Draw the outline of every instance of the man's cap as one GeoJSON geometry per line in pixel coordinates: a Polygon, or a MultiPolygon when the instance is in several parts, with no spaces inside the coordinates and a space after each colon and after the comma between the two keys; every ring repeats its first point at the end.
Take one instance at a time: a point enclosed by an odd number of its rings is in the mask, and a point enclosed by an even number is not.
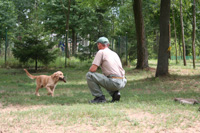
{"type": "Polygon", "coordinates": [[[101,37],[95,42],[97,43],[101,43],[106,45],[109,44],[109,40],[105,37],[101,37]]]}

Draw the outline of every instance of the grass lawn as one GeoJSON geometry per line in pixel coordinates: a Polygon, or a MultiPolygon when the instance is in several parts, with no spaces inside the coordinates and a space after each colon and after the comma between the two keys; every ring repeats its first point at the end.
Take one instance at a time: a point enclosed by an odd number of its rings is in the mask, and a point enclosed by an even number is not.
{"type": "MultiPolygon", "coordinates": [[[[175,97],[199,99],[200,85],[199,80],[200,76],[200,67],[198,63],[196,69],[192,69],[192,63],[188,63],[188,66],[184,67],[180,64],[176,65],[174,62],[170,62],[169,71],[171,75],[167,77],[155,78],[156,61],[150,61],[149,65],[153,68],[148,71],[136,70],[133,67],[125,67],[126,71],[126,77],[128,81],[127,85],[121,92],[121,98],[120,102],[115,103],[93,104],[89,104],[88,101],[93,99],[87,86],[85,75],[89,68],[87,67],[76,67],[42,70],[41,70],[36,73],[30,70],[33,75],[38,75],[42,74],[49,75],[58,70],[61,70],[67,78],[67,83],[59,82],[56,88],[54,97],[48,96],[46,89],[40,89],[38,93],[42,96],[38,97],[34,95],[36,85],[34,80],[29,79],[26,75],[23,69],[0,69],[0,133],[8,133],[6,132],[16,133],[20,132],[24,133],[29,132],[33,133],[78,132],[112,132],[130,132],[139,133],[144,132],[153,133],[157,132],[161,133],[170,132],[184,133],[193,132],[200,132],[200,117],[198,109],[200,105],[184,105],[174,101],[175,97]]],[[[111,98],[103,88],[103,90],[107,100],[111,100],[111,98]]]]}

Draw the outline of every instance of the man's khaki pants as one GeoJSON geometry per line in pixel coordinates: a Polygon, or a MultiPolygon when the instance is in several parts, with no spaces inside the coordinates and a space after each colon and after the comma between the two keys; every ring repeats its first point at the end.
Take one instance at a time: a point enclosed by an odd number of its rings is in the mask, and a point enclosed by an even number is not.
{"type": "Polygon", "coordinates": [[[98,97],[102,96],[103,94],[102,89],[101,91],[101,87],[105,88],[109,93],[112,96],[116,90],[117,91],[118,91],[124,88],[127,82],[128,81],[124,78],[122,79],[112,78],[112,76],[115,77],[117,77],[117,75],[113,75],[109,78],[102,74],[98,73],[94,72],[96,73],[89,72],[86,74],[87,82],[88,86],[93,96],[98,97]]]}

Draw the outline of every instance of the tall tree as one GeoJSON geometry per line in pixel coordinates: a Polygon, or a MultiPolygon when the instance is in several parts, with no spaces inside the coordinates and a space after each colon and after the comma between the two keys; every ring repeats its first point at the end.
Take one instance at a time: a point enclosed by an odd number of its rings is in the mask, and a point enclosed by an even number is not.
{"type": "Polygon", "coordinates": [[[138,69],[142,69],[147,68],[149,67],[148,62],[148,54],[146,44],[145,32],[143,16],[142,11],[142,0],[132,0],[133,4],[134,15],[135,21],[136,30],[137,42],[137,64],[136,68],[138,69]]]}
{"type": "Polygon", "coordinates": [[[14,57],[18,59],[20,62],[25,63],[29,61],[34,61],[35,63],[35,70],[37,70],[38,66],[38,62],[40,62],[44,64],[45,65],[47,65],[52,61],[56,59],[57,50],[52,48],[55,46],[55,43],[51,42],[48,36],[44,30],[44,25],[41,25],[41,20],[39,19],[40,15],[40,9],[39,7],[40,5],[38,0],[36,0],[31,3],[33,5],[31,13],[28,14],[27,17],[29,19],[25,20],[29,22],[28,24],[27,22],[26,29],[20,28],[24,26],[23,25],[19,25],[17,30],[18,32],[17,33],[21,31],[22,31],[21,35],[21,39],[15,39],[14,42],[14,48],[12,49],[14,57]],[[19,31],[18,29],[20,29],[22,29],[19,31]]]}
{"type": "Polygon", "coordinates": [[[168,60],[169,54],[168,50],[169,46],[169,26],[170,10],[170,0],[161,0],[160,15],[160,40],[159,47],[158,60],[156,73],[156,77],[163,76],[169,75],[168,74],[168,60]]]}
{"type": "Polygon", "coordinates": [[[195,49],[195,43],[196,29],[196,15],[195,10],[196,4],[195,0],[193,0],[193,27],[192,40],[192,48],[193,62],[193,67],[195,70],[195,60],[196,56],[195,49]]]}
{"type": "Polygon", "coordinates": [[[176,29],[176,25],[174,13],[174,7],[175,3],[174,5],[174,0],[173,0],[172,13],[173,19],[174,29],[174,33],[175,37],[174,38],[175,47],[176,61],[176,65],[178,62],[177,55],[178,57],[177,52],[177,42],[176,44],[177,40],[176,29]]]}
{"type": "Polygon", "coordinates": [[[69,36],[68,37],[69,33],[69,22],[70,14],[71,0],[68,0],[67,7],[67,11],[65,5],[63,2],[63,0],[60,0],[60,1],[62,4],[63,11],[65,15],[66,23],[66,28],[65,26],[66,34],[65,49],[65,58],[66,56],[65,61],[65,68],[67,66],[66,59],[68,57],[69,57],[68,40],[69,36]]]}
{"type": "Polygon", "coordinates": [[[185,45],[184,32],[183,18],[182,9],[182,0],[180,0],[180,17],[181,25],[181,29],[182,33],[181,31],[182,35],[182,40],[183,54],[183,61],[185,67],[186,65],[186,52],[185,45]]]}

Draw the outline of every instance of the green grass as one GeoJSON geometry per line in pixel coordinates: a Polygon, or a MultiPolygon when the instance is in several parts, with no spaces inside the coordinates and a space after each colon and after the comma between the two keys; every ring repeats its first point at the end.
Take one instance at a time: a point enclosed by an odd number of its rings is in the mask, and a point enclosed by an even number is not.
{"type": "MultiPolygon", "coordinates": [[[[149,132],[159,132],[163,131],[170,132],[185,132],[190,129],[195,132],[200,130],[194,125],[199,124],[200,115],[198,111],[199,105],[183,105],[172,100],[176,97],[191,98],[199,99],[200,86],[199,83],[199,68],[195,69],[192,69],[192,64],[190,61],[187,67],[183,67],[180,62],[177,66],[174,62],[170,62],[170,77],[155,78],[155,70],[148,71],[136,70],[132,67],[126,67],[126,75],[128,82],[125,88],[121,92],[121,101],[116,103],[94,104],[89,104],[88,101],[93,99],[87,86],[85,77],[90,65],[85,63],[74,61],[69,68],[40,69],[36,74],[34,71],[29,71],[34,75],[38,75],[43,74],[50,75],[57,70],[61,70],[67,78],[67,83],[59,82],[55,91],[55,97],[47,96],[47,92],[46,89],[40,89],[38,93],[42,96],[38,97],[34,95],[35,89],[35,81],[28,78],[23,70],[24,69],[8,69],[0,68],[0,132],[82,132],[149,132]],[[81,64],[80,67],[77,63],[81,64]]],[[[103,91],[108,101],[112,99],[105,90],[103,91]]],[[[150,66],[156,67],[156,61],[149,61],[150,66]]]]}

